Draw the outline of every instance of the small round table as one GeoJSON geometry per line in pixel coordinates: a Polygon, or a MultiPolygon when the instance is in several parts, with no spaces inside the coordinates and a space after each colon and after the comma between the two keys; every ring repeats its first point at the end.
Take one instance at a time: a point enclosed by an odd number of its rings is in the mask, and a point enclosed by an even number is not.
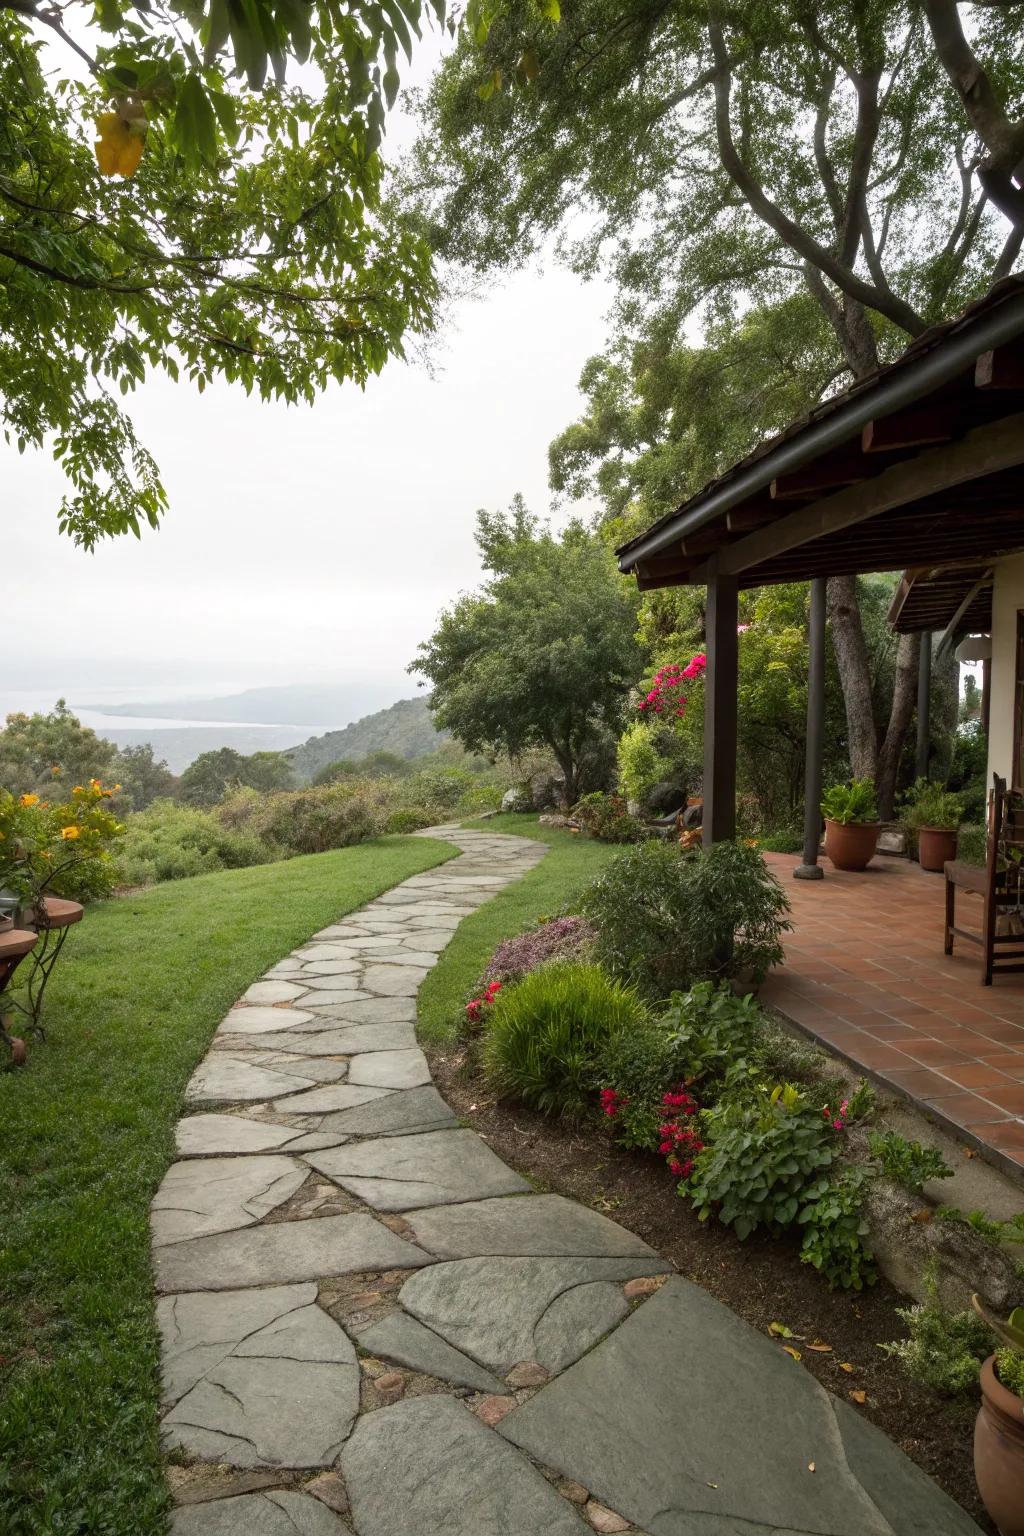
{"type": "MultiPolygon", "coordinates": [[[[41,937],[36,931],[13,928],[0,931],[0,1005],[2,1005],[2,995],[6,991],[17,968],[23,959],[33,952],[41,937]]],[[[6,1050],[12,1063],[24,1059],[24,1044],[9,1032],[7,1016],[0,1012],[0,1047],[6,1050]]]]}

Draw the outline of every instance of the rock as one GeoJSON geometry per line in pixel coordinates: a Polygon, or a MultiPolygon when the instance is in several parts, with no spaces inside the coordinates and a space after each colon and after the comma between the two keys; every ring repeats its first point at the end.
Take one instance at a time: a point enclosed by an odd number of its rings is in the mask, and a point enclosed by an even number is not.
{"type": "Polygon", "coordinates": [[[362,1418],[343,1450],[340,1463],[351,1501],[353,1523],[360,1536],[489,1536],[516,1530],[534,1536],[581,1536],[585,1529],[574,1509],[559,1496],[537,1470],[515,1452],[458,1401],[444,1396],[434,1395],[410,1399],[362,1418]]]}
{"type": "Polygon", "coordinates": [[[507,1386],[514,1390],[541,1387],[550,1379],[550,1372],[542,1365],[535,1361],[522,1361],[513,1366],[511,1370],[506,1373],[505,1380],[507,1386]]]}
{"type": "Polygon", "coordinates": [[[518,1362],[535,1362],[549,1373],[561,1370],[581,1355],[627,1315],[630,1309],[622,1294],[621,1281],[652,1267],[649,1261],[618,1258],[474,1258],[436,1265],[405,1282],[401,1294],[402,1307],[455,1347],[504,1377],[518,1362]]]}
{"type": "Polygon", "coordinates": [[[540,826],[558,829],[566,829],[577,825],[569,817],[563,814],[550,813],[539,815],[538,822],[540,826]]]}
{"type": "Polygon", "coordinates": [[[677,784],[670,781],[661,781],[652,788],[646,796],[645,806],[650,815],[659,816],[674,814],[686,805],[686,791],[677,784]]]}
{"type": "Polygon", "coordinates": [[[217,1035],[258,1034],[285,1030],[309,1020],[313,1017],[308,1011],[291,1008],[286,1009],[267,1006],[235,1006],[225,1017],[218,1028],[217,1035]]]}
{"type": "Polygon", "coordinates": [[[847,1416],[809,1373],[702,1290],[675,1275],[611,1335],[502,1422],[497,1433],[589,1488],[594,1499],[655,1536],[679,1536],[704,1529],[804,1531],[838,1536],[979,1536],[970,1519],[869,1424],[870,1446],[859,1459],[868,1472],[862,1486],[848,1452],[847,1416]],[[879,1489],[900,1517],[879,1513],[879,1489]],[[765,1410],[784,1403],[784,1411],[765,1410]]]}
{"type": "Polygon", "coordinates": [[[353,1057],[349,1063],[348,1079],[351,1084],[390,1088],[412,1088],[430,1084],[430,1071],[424,1053],[417,1047],[411,1049],[382,1052],[378,1051],[353,1057]]]}
{"type": "Polygon", "coordinates": [[[627,1281],[623,1287],[623,1294],[626,1299],[632,1301],[652,1294],[661,1287],[665,1280],[666,1276],[642,1276],[627,1281]]]}
{"type": "Polygon", "coordinates": [[[346,1488],[343,1479],[335,1472],[327,1472],[319,1475],[304,1486],[303,1492],[317,1499],[339,1515],[348,1515],[350,1507],[346,1488]]]}
{"type": "Polygon", "coordinates": [[[504,793],[501,803],[501,811],[508,813],[514,813],[527,812],[533,809],[533,803],[532,796],[527,786],[519,785],[511,788],[504,793]]]}
{"type": "Polygon", "coordinates": [[[492,1427],[499,1423],[506,1415],[518,1406],[517,1399],[511,1396],[499,1395],[492,1395],[484,1398],[475,1404],[473,1411],[482,1422],[492,1427]]]}
{"type": "Polygon", "coordinates": [[[419,1211],[409,1217],[418,1241],[440,1258],[507,1255],[637,1257],[654,1259],[654,1251],[639,1238],[597,1212],[556,1194],[488,1199],[419,1211]]]}
{"type": "Polygon", "coordinates": [[[396,1311],[358,1334],[359,1345],[412,1370],[435,1377],[439,1380],[492,1394],[500,1394],[503,1386],[498,1379],[419,1322],[401,1311],[396,1311]]]}
{"type": "Polygon", "coordinates": [[[383,1405],[389,1405],[399,1400],[403,1396],[405,1388],[405,1379],[399,1371],[388,1371],[374,1379],[373,1386],[379,1400],[383,1405]]]}
{"type": "Polygon", "coordinates": [[[968,1309],[974,1291],[997,1312],[1004,1315],[1024,1298],[1024,1286],[1013,1258],[1006,1250],[991,1245],[967,1224],[912,1220],[924,1203],[922,1199],[880,1178],[867,1185],[864,1210],[878,1267],[896,1288],[920,1302],[928,1299],[923,1282],[926,1268],[934,1262],[940,1302],[951,1311],[968,1309]]]}
{"type": "Polygon", "coordinates": [[[529,784],[529,793],[532,810],[542,811],[561,806],[564,798],[565,781],[564,776],[550,771],[541,771],[532,775],[529,784]]]}
{"type": "Polygon", "coordinates": [[[151,1227],[155,1246],[251,1226],[293,1195],[309,1174],[304,1163],[286,1156],[252,1156],[216,1157],[175,1163],[169,1169],[155,1195],[151,1207],[151,1227]]]}
{"type": "Polygon", "coordinates": [[[601,1533],[620,1533],[630,1530],[630,1522],[624,1519],[613,1511],[594,1500],[589,1500],[585,1507],[585,1513],[594,1530],[601,1533]]]}
{"type": "Polygon", "coordinates": [[[332,1131],[361,1136],[403,1135],[457,1125],[456,1118],[432,1084],[414,1089],[394,1092],[359,1107],[326,1115],[321,1123],[321,1131],[325,1133],[332,1131]]]}
{"type": "Polygon", "coordinates": [[[454,1129],[350,1143],[336,1149],[307,1155],[312,1166],[378,1210],[407,1211],[417,1207],[464,1201],[475,1195],[498,1195],[530,1190],[528,1183],[504,1164],[471,1129],[454,1129]]]}
{"type": "Polygon", "coordinates": [[[187,1466],[168,1461],[163,1470],[175,1505],[186,1505],[222,1499],[278,1485],[280,1481],[280,1473],[276,1471],[240,1470],[224,1465],[194,1462],[187,1466]]]}
{"type": "Polygon", "coordinates": [[[315,1285],[301,1285],[214,1294],[197,1293],[163,1298],[157,1308],[164,1345],[165,1394],[174,1402],[161,1423],[164,1443],[200,1458],[214,1458],[242,1467],[267,1465],[297,1467],[331,1465],[350,1429],[358,1407],[358,1371],[354,1348],[344,1331],[316,1305],[315,1285]]]}
{"type": "Polygon", "coordinates": [[[157,1289],[161,1292],[230,1289],[291,1283],[343,1274],[395,1268],[414,1268],[431,1260],[422,1250],[392,1233],[369,1215],[354,1214],[297,1222],[257,1226],[239,1231],[216,1234],[158,1248],[155,1254],[157,1289]]]}
{"type": "Polygon", "coordinates": [[[349,1536],[348,1527],[320,1502],[301,1493],[278,1489],[187,1506],[174,1511],[170,1518],[170,1536],[349,1536]]]}

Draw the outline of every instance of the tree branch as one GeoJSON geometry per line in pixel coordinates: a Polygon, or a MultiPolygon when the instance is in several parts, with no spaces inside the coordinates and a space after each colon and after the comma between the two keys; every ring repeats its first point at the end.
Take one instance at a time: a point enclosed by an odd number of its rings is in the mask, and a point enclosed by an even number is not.
{"type": "Polygon", "coordinates": [[[733,139],[730,114],[731,74],[721,21],[716,7],[711,7],[708,16],[708,29],[713,53],[718,67],[715,82],[715,122],[720,155],[724,168],[744,195],[751,209],[788,245],[801,257],[830,279],[848,296],[884,315],[911,335],[919,335],[925,324],[909,304],[867,282],[780,209],[768,196],[738,152],[733,139]]]}
{"type": "Polygon", "coordinates": [[[8,10],[46,26],[55,32],[88,66],[92,73],[97,73],[97,64],[94,58],[71,37],[64,28],[60,16],[56,11],[46,12],[37,10],[32,0],[0,0],[0,10],[8,10]]]}

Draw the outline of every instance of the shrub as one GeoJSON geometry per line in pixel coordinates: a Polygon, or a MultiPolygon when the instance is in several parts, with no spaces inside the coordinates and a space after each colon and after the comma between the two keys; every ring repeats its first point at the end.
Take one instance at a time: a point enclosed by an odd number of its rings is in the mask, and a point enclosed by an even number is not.
{"type": "Polygon", "coordinates": [[[860,1290],[878,1280],[871,1247],[865,1241],[869,1229],[863,1214],[864,1188],[869,1176],[863,1168],[849,1167],[830,1182],[820,1196],[804,1206],[797,1219],[804,1229],[800,1260],[811,1264],[823,1274],[832,1288],[860,1290]]]}
{"type": "Polygon", "coordinates": [[[425,807],[404,807],[393,811],[387,817],[384,824],[384,831],[390,834],[405,834],[417,831],[431,825],[435,819],[425,807]]]}
{"type": "Polygon", "coordinates": [[[661,1020],[653,1020],[643,1027],[617,1033],[607,1040],[599,1055],[597,1073],[601,1086],[601,1108],[611,1121],[615,1141],[626,1147],[654,1151],[659,1144],[659,1129],[665,1118],[664,1095],[677,1086],[682,1087],[685,1076],[685,1050],[681,1049],[678,1035],[661,1020]]]}
{"type": "Polygon", "coordinates": [[[897,1312],[909,1327],[910,1337],[880,1346],[886,1353],[899,1360],[913,1379],[947,1396],[957,1396],[971,1391],[977,1383],[981,1363],[991,1351],[991,1336],[985,1323],[972,1311],[950,1312],[939,1301],[935,1272],[933,1266],[925,1275],[926,1301],[897,1312]]]}
{"type": "Polygon", "coordinates": [[[829,1187],[834,1151],[832,1128],[795,1088],[788,1085],[769,1092],[762,1090],[751,1100],[729,1100],[704,1116],[710,1145],[700,1154],[688,1191],[701,1220],[707,1220],[713,1212],[742,1239],[761,1226],[776,1234],[795,1223],[804,1208],[820,1199],[829,1187]]]}
{"type": "Polygon", "coordinates": [[[0,889],[11,893],[25,909],[32,909],[49,894],[85,902],[110,893],[117,875],[110,848],[123,835],[124,829],[110,807],[119,784],[107,789],[94,777],[86,785],[75,785],[66,799],[52,801],[31,790],[17,796],[0,788],[0,889]]]}
{"type": "Polygon", "coordinates": [[[879,1161],[881,1173],[884,1177],[916,1194],[921,1194],[925,1183],[930,1180],[951,1177],[953,1171],[946,1163],[939,1151],[916,1140],[910,1141],[895,1130],[884,1133],[872,1132],[869,1138],[869,1147],[872,1157],[879,1161]]]}
{"type": "Polygon", "coordinates": [[[594,929],[584,918],[577,916],[564,916],[549,920],[532,929],[504,941],[494,952],[484,972],[483,981],[507,983],[518,979],[553,959],[580,960],[586,958],[594,939],[594,929]]]}
{"type": "Polygon", "coordinates": [[[596,954],[613,974],[661,997],[699,981],[721,979],[748,973],[757,981],[783,958],[782,934],[789,926],[785,916],[789,906],[786,895],[755,848],[731,842],[716,843],[708,852],[698,850],[684,855],[671,845],[650,839],[613,860],[585,894],[580,907],[597,929],[596,954]]]}
{"type": "Polygon", "coordinates": [[[483,1045],[483,1059],[487,1075],[500,1094],[517,1097],[542,1112],[581,1116],[592,1101],[600,1052],[612,1035],[644,1026],[648,1019],[646,1008],[634,990],[612,981],[597,965],[556,964],[533,971],[516,984],[501,991],[491,1009],[483,1045]]]}
{"type": "Polygon", "coordinates": [[[643,835],[642,823],[628,813],[624,799],[619,795],[597,791],[581,798],[572,808],[572,816],[588,834],[599,840],[614,843],[629,843],[638,841],[643,835]]]}
{"type": "Polygon", "coordinates": [[[966,863],[984,867],[987,859],[987,831],[984,824],[973,825],[965,824],[959,828],[957,850],[958,858],[966,863]]]}
{"type": "Polygon", "coordinates": [[[962,799],[925,778],[919,778],[905,796],[902,808],[902,818],[907,827],[916,832],[922,828],[938,828],[952,830],[958,828],[963,817],[964,805],[962,799]]]}
{"type": "Polygon", "coordinates": [[[668,761],[658,752],[651,727],[645,721],[632,721],[619,739],[617,750],[617,763],[619,782],[627,800],[642,805],[657,783],[665,778],[669,770],[668,761]]]}
{"type": "Polygon", "coordinates": [[[155,800],[147,809],[128,817],[123,848],[118,858],[120,879],[129,884],[142,884],[189,877],[200,874],[270,862],[281,853],[250,832],[240,832],[224,826],[212,813],[166,800],[155,800]]]}
{"type": "Polygon", "coordinates": [[[872,823],[879,819],[873,779],[865,778],[860,780],[854,779],[847,784],[833,786],[825,791],[821,804],[821,812],[826,819],[842,825],[872,823]]]}
{"type": "Polygon", "coordinates": [[[1011,1392],[1024,1400],[1024,1355],[1006,1345],[996,1351],[996,1371],[999,1381],[1011,1392]]]}

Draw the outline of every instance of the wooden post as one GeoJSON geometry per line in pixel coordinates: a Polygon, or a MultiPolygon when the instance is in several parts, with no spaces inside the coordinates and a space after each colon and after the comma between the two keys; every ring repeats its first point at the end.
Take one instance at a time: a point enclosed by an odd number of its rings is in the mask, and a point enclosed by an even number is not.
{"type": "Polygon", "coordinates": [[[991,658],[985,657],[982,663],[982,687],[981,710],[981,721],[983,733],[987,742],[989,737],[990,718],[991,682],[991,658]]]}
{"type": "Polygon", "coordinates": [[[732,839],[736,831],[737,697],[738,689],[738,583],[736,577],[719,575],[714,562],[707,585],[706,630],[707,665],[705,679],[705,723],[702,832],[703,847],[707,849],[716,842],[732,839]]]}
{"type": "Polygon", "coordinates": [[[917,700],[917,724],[915,777],[920,779],[929,777],[930,729],[930,703],[932,648],[932,634],[926,630],[921,637],[917,700]]]}
{"type": "Polygon", "coordinates": [[[793,870],[796,879],[815,880],[824,878],[824,872],[817,860],[820,840],[825,691],[826,578],[817,576],[811,581],[809,615],[809,653],[805,785],[804,841],[802,863],[793,870]]]}

